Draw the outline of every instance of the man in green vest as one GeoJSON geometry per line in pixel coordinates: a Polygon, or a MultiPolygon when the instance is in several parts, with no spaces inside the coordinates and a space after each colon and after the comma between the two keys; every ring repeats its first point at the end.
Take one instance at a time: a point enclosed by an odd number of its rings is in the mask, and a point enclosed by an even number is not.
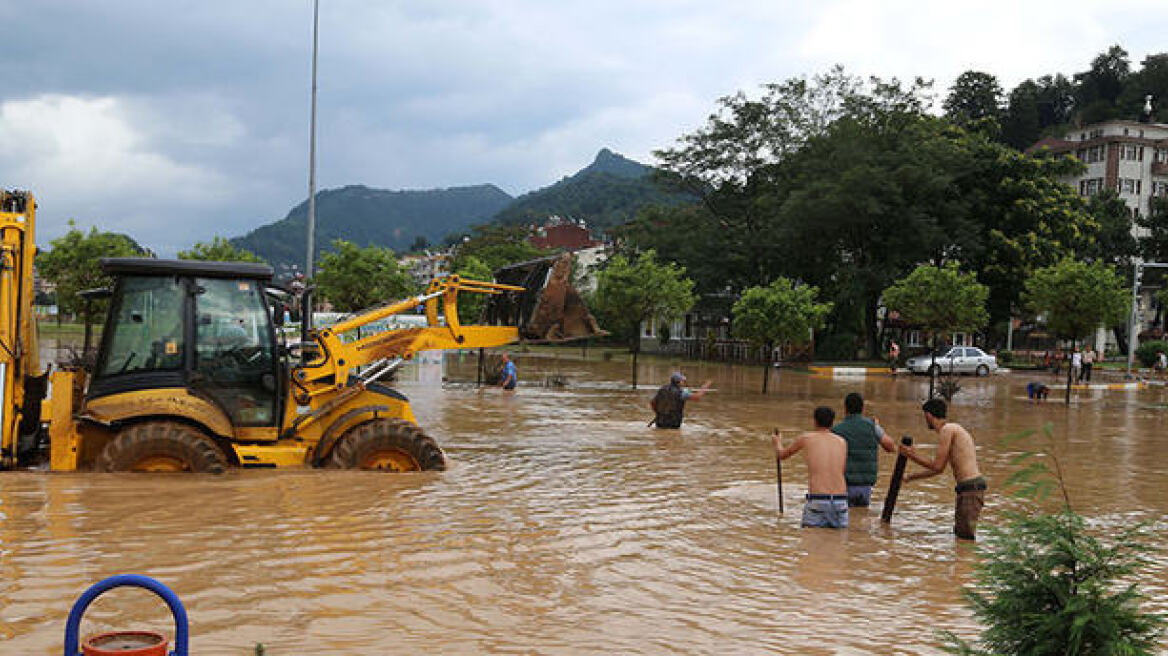
{"type": "Polygon", "coordinates": [[[896,452],[896,445],[888,436],[878,431],[874,422],[863,415],[864,401],[861,395],[853,392],[844,397],[846,417],[831,430],[847,442],[848,449],[845,475],[849,507],[866,507],[870,505],[871,490],[877,479],[878,469],[878,448],[882,448],[889,453],[896,452]]]}

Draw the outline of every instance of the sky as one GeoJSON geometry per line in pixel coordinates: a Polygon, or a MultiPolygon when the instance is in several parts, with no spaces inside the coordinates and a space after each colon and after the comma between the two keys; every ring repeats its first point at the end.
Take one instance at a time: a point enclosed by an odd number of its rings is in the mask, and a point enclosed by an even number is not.
{"type": "MultiPolygon", "coordinates": [[[[1006,91],[1030,76],[1085,71],[1094,56],[1116,42],[1128,50],[1134,68],[1148,54],[1168,50],[1168,14],[1162,0],[985,0],[977,3],[895,0],[744,1],[636,0],[462,0],[320,0],[317,157],[317,189],[359,184],[388,189],[426,189],[492,183],[514,196],[548,185],[585,167],[604,146],[643,163],[654,164],[652,152],[701,127],[720,97],[742,91],[757,96],[761,84],[824,72],[837,63],[854,75],[933,79],[939,105],[953,79],[968,69],[996,74],[1006,91]]],[[[307,197],[312,23],[312,0],[36,0],[0,0],[0,19],[7,29],[0,43],[0,186],[30,190],[38,197],[38,243],[45,248],[70,225],[126,233],[165,257],[215,236],[235,237],[280,218],[307,197]]]]}

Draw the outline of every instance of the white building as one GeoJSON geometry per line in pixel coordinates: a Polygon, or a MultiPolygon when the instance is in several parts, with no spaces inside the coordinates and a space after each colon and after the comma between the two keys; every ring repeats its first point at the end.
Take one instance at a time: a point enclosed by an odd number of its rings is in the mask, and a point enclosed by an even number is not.
{"type": "Polygon", "coordinates": [[[1116,190],[1135,215],[1147,214],[1153,196],[1168,197],[1168,124],[1114,120],[1070,130],[1063,138],[1048,137],[1031,146],[1031,151],[1045,148],[1056,154],[1075,156],[1087,166],[1083,173],[1064,180],[1086,198],[1108,189],[1116,190]]]}
{"type": "MultiPolygon", "coordinates": [[[[1047,137],[1030,148],[1030,152],[1045,149],[1062,156],[1074,156],[1086,165],[1084,172],[1063,180],[1085,198],[1112,188],[1126,204],[1134,217],[1148,214],[1153,197],[1168,197],[1168,124],[1113,120],[1069,130],[1063,137],[1047,137]]],[[[1136,305],[1140,323],[1136,334],[1151,327],[1150,322],[1155,316],[1153,290],[1145,275],[1143,292],[1136,305]]],[[[1133,234],[1141,237],[1145,230],[1133,226],[1133,234]]],[[[1096,343],[1103,344],[1102,330],[1096,343]]]]}

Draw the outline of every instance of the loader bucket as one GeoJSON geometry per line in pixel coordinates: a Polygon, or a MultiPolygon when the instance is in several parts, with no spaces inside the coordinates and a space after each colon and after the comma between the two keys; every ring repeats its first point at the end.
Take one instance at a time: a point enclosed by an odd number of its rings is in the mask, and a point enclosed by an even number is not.
{"type": "Polygon", "coordinates": [[[525,287],[523,292],[512,292],[489,297],[485,311],[485,322],[492,325],[513,325],[518,327],[521,339],[531,341],[562,342],[606,335],[588,310],[579,293],[571,284],[572,257],[570,253],[558,255],[504,267],[495,272],[495,282],[525,287]]]}

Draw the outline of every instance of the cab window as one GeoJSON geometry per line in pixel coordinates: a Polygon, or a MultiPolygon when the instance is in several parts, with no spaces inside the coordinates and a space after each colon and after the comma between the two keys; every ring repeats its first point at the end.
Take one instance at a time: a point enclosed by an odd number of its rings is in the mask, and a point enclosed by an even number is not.
{"type": "Polygon", "coordinates": [[[183,365],[184,346],[182,316],[183,288],[175,278],[159,277],[125,277],[121,282],[111,304],[110,335],[105,337],[106,343],[102,359],[97,366],[97,375],[102,377],[136,372],[181,369],[183,365]]]}
{"type": "Polygon", "coordinates": [[[236,425],[270,425],[275,417],[276,388],[275,379],[275,351],[267,305],[258,284],[253,281],[196,278],[197,292],[195,303],[196,345],[195,369],[207,380],[206,390],[228,411],[236,425]]]}

